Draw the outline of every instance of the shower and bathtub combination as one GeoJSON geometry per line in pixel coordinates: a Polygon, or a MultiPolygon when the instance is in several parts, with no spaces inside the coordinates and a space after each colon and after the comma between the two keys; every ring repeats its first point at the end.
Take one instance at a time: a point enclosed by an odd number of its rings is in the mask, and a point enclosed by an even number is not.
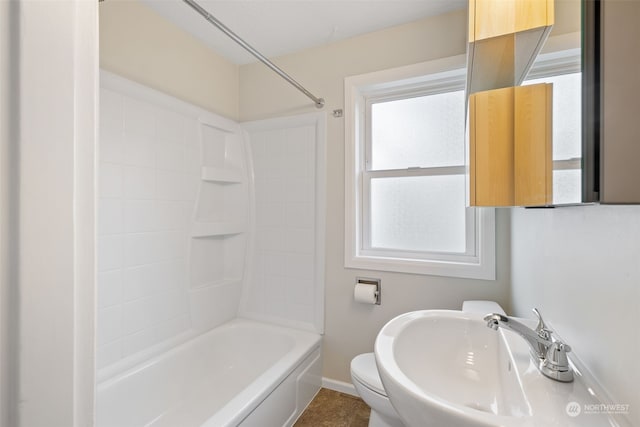
{"type": "Polygon", "coordinates": [[[157,426],[264,426],[291,425],[321,387],[321,336],[323,332],[324,210],[324,112],[239,124],[107,72],[101,72],[99,190],[97,380],[97,427],[157,426]]]}

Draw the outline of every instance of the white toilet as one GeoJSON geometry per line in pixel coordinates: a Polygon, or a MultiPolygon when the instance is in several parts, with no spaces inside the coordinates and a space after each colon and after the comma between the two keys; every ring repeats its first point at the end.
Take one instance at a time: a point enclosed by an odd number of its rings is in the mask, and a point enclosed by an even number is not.
{"type": "Polygon", "coordinates": [[[371,407],[371,412],[368,427],[404,427],[404,426],[386,394],[379,375],[373,353],[365,353],[357,356],[351,361],[351,372],[352,382],[361,398],[371,407]]]}
{"type": "MultiPolygon", "coordinates": [[[[361,398],[371,407],[371,413],[369,423],[369,427],[405,427],[391,403],[387,395],[380,378],[373,353],[365,353],[357,356],[351,361],[351,372],[352,382],[361,398]]],[[[493,313],[505,314],[501,306],[495,302],[491,301],[465,301],[462,307],[462,311],[482,313],[482,314],[493,313]]]]}

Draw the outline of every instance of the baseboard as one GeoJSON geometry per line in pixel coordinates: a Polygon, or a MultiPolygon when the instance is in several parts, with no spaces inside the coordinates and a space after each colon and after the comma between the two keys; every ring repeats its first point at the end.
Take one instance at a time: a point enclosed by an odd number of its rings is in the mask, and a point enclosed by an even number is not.
{"type": "Polygon", "coordinates": [[[322,387],[325,388],[347,394],[358,397],[360,396],[357,393],[353,384],[337,380],[331,379],[322,376],[322,387]]]}

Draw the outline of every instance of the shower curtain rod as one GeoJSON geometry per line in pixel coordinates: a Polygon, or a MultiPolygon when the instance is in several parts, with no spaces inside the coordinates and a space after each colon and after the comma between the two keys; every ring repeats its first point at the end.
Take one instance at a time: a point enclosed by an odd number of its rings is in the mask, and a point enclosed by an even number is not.
{"type": "Polygon", "coordinates": [[[267,58],[246,42],[193,0],[182,0],[212,24],[241,46],[259,60],[276,73],[286,80],[309,98],[314,101],[317,108],[321,108],[325,105],[325,100],[315,96],[285,72],[273,63],[267,58]]]}

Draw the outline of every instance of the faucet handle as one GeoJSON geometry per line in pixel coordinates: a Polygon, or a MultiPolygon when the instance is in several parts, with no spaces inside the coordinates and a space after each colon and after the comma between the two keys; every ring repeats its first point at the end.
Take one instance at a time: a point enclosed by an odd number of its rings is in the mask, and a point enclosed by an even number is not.
{"type": "Polygon", "coordinates": [[[567,353],[571,352],[571,347],[568,345],[561,342],[554,342],[549,347],[544,360],[540,367],[541,372],[545,375],[553,379],[563,382],[573,382],[573,372],[568,360],[567,353]]]}
{"type": "Polygon", "coordinates": [[[551,330],[548,329],[542,317],[542,316],[537,308],[533,308],[533,310],[532,310],[536,316],[538,320],[538,323],[535,329],[535,330],[539,337],[544,339],[549,340],[551,335],[551,330]]]}

